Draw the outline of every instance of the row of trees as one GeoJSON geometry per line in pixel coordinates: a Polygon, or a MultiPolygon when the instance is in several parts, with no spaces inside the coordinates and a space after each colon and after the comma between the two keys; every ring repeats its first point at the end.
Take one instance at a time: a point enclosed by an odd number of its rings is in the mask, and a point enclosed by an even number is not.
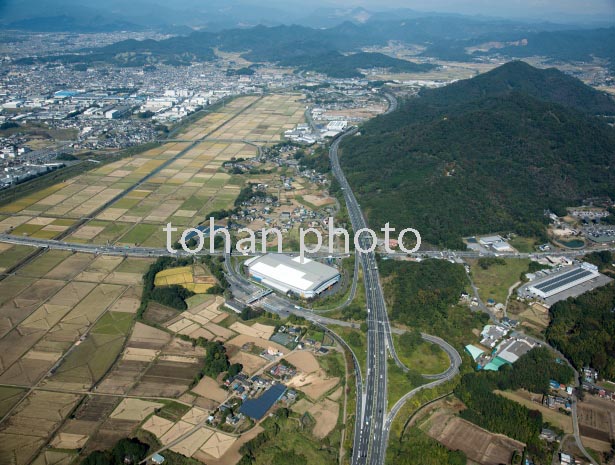
{"type": "Polygon", "coordinates": [[[89,454],[81,463],[81,465],[125,465],[126,463],[137,464],[145,458],[149,450],[149,446],[135,438],[130,439],[125,438],[118,441],[111,450],[105,451],[95,451],[89,454]]]}

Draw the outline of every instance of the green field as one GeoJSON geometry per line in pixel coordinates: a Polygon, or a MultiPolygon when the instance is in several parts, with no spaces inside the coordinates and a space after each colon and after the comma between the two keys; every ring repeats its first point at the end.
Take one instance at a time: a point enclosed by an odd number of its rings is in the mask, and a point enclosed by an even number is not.
{"type": "Polygon", "coordinates": [[[117,241],[120,243],[127,244],[134,244],[138,245],[142,244],[151,236],[158,231],[162,237],[161,225],[145,224],[142,223],[135,226],[117,241]]]}
{"type": "Polygon", "coordinates": [[[313,339],[314,341],[322,343],[324,338],[324,332],[322,331],[317,331],[311,330],[306,333],[306,337],[309,338],[313,339]]]}
{"type": "Polygon", "coordinates": [[[22,398],[25,393],[25,389],[12,387],[0,387],[0,417],[2,417],[22,398]]]}
{"type": "Polygon", "coordinates": [[[129,313],[115,312],[106,312],[96,324],[92,331],[95,334],[124,335],[128,333],[133,319],[133,315],[129,313]]]}
{"type": "Polygon", "coordinates": [[[330,325],[329,328],[345,340],[346,342],[354,352],[361,367],[362,375],[365,376],[367,368],[367,339],[366,334],[359,330],[340,326],[330,325]],[[351,334],[355,334],[355,336],[351,336],[351,334]]]}
{"type": "Polygon", "coordinates": [[[478,288],[481,299],[486,302],[489,299],[493,299],[498,303],[505,303],[508,293],[509,287],[519,281],[522,273],[527,272],[529,263],[529,259],[503,259],[506,264],[494,264],[485,269],[481,268],[474,260],[470,262],[473,281],[478,288]]]}
{"type": "Polygon", "coordinates": [[[161,402],[165,404],[160,410],[157,415],[168,420],[175,422],[180,420],[182,416],[186,414],[190,409],[190,407],[180,403],[172,401],[165,400],[161,402]]]}
{"type": "Polygon", "coordinates": [[[426,380],[416,373],[407,373],[397,366],[392,359],[388,359],[387,383],[388,403],[388,409],[392,408],[398,400],[413,389],[427,382],[426,380]]]}
{"type": "Polygon", "coordinates": [[[54,375],[50,378],[50,382],[81,384],[86,388],[100,380],[110,368],[123,348],[125,339],[129,332],[134,315],[128,313],[114,312],[108,312],[101,317],[83,342],[68,354],[54,375]]]}
{"type": "Polygon", "coordinates": [[[71,255],[71,251],[54,250],[50,250],[43,254],[19,269],[19,274],[24,276],[41,277],[45,275],[66,258],[71,255]]]}
{"type": "Polygon", "coordinates": [[[5,270],[17,264],[27,256],[35,251],[35,248],[26,246],[16,245],[6,250],[0,254],[0,269],[5,270]]]}
{"type": "Polygon", "coordinates": [[[536,239],[532,238],[528,238],[519,236],[517,236],[509,241],[509,244],[520,252],[523,253],[529,253],[534,252],[536,244],[536,239]]]}
{"type": "Polygon", "coordinates": [[[401,361],[408,367],[422,374],[438,374],[444,372],[449,367],[450,361],[446,353],[437,345],[426,342],[420,343],[416,349],[409,354],[400,345],[400,336],[394,333],[393,338],[397,353],[401,361]]]}
{"type": "Polygon", "coordinates": [[[118,272],[129,273],[134,273],[145,274],[151,264],[152,261],[147,259],[132,258],[128,258],[123,261],[114,271],[118,272]]]}

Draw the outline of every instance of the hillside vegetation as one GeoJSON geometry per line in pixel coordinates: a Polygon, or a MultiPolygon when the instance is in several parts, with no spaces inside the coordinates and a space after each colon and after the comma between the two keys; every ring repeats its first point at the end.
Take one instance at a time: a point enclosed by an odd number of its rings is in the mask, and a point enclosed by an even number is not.
{"type": "Polygon", "coordinates": [[[574,205],[591,196],[615,196],[615,130],[599,119],[581,112],[577,108],[592,113],[615,113],[615,102],[556,70],[537,70],[522,62],[511,62],[479,77],[427,92],[402,104],[399,110],[366,123],[361,129],[361,135],[345,140],[342,146],[341,163],[373,227],[388,223],[397,228],[413,227],[420,231],[425,242],[462,249],[461,236],[499,231],[514,231],[522,235],[544,238],[544,209],[563,213],[566,206],[574,205]]]}
{"type": "Polygon", "coordinates": [[[615,285],[613,283],[584,294],[576,298],[558,302],[550,308],[551,322],[546,333],[548,342],[563,352],[570,361],[580,370],[583,366],[589,365],[597,369],[604,378],[615,380],[615,285]]]}

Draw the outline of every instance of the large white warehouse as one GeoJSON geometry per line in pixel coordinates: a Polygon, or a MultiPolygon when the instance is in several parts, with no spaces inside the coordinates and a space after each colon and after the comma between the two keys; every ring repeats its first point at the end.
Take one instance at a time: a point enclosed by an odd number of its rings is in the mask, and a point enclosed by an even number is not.
{"type": "Polygon", "coordinates": [[[529,287],[529,291],[536,296],[545,299],[600,276],[596,266],[588,263],[581,263],[580,265],[565,269],[561,272],[550,275],[547,278],[538,280],[529,287]]]}
{"type": "Polygon", "coordinates": [[[267,254],[247,260],[244,265],[250,278],[270,288],[286,293],[290,291],[304,298],[313,298],[340,280],[340,274],[337,269],[307,258],[301,264],[300,257],[292,257],[282,254],[267,254]]]}

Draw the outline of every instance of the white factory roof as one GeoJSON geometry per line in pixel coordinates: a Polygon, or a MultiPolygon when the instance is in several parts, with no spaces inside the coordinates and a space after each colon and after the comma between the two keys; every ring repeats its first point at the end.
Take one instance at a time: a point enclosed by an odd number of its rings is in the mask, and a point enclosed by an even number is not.
{"type": "Polygon", "coordinates": [[[251,274],[256,274],[266,279],[270,279],[286,285],[290,288],[306,291],[314,290],[324,283],[334,278],[339,275],[337,269],[307,258],[301,263],[300,257],[292,257],[282,254],[268,254],[261,256],[252,258],[245,262],[245,266],[249,268],[251,274]]]}
{"type": "Polygon", "coordinates": [[[347,121],[330,121],[327,126],[327,130],[334,131],[341,131],[345,129],[347,127],[348,123],[347,121]]]}
{"type": "Polygon", "coordinates": [[[491,243],[491,247],[496,251],[499,252],[510,251],[514,250],[512,248],[507,242],[503,241],[498,241],[491,243]]]}
{"type": "Polygon", "coordinates": [[[510,363],[514,363],[523,355],[536,346],[534,343],[522,338],[512,338],[501,343],[498,347],[497,357],[498,357],[510,363]]]}
{"type": "Polygon", "coordinates": [[[600,275],[596,266],[588,263],[582,263],[577,266],[565,268],[560,272],[549,274],[546,278],[537,280],[529,287],[530,291],[543,298],[546,298],[580,284],[595,278],[600,275]]]}
{"type": "Polygon", "coordinates": [[[498,235],[493,235],[495,236],[486,236],[479,238],[479,242],[484,245],[489,245],[494,243],[503,242],[503,238],[502,237],[498,235]]]}

